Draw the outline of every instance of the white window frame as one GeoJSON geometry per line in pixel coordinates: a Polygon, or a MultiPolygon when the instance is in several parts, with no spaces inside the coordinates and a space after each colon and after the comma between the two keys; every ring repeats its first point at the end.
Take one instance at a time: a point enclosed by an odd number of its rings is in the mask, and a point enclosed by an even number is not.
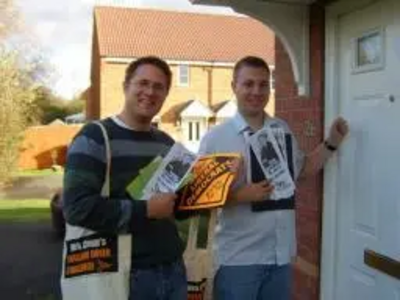
{"type": "Polygon", "coordinates": [[[270,90],[273,94],[275,91],[276,85],[275,68],[276,67],[270,67],[270,75],[269,82],[270,86],[270,90]]]}
{"type": "Polygon", "coordinates": [[[385,30],[382,26],[363,33],[356,37],[352,38],[352,73],[354,74],[375,71],[381,70],[385,68],[385,55],[386,51],[385,46],[385,30]],[[360,46],[360,42],[364,39],[367,39],[371,37],[376,37],[378,38],[379,52],[378,62],[374,63],[368,63],[364,65],[359,65],[359,56],[358,47],[360,46]]]}
{"type": "Polygon", "coordinates": [[[190,142],[196,142],[200,141],[201,129],[201,121],[199,120],[189,120],[188,122],[187,120],[188,126],[188,133],[187,140],[190,142]]]}
{"type": "Polygon", "coordinates": [[[182,87],[186,87],[189,86],[190,80],[190,66],[187,64],[180,64],[179,63],[178,68],[177,85],[182,87]],[[182,74],[185,72],[186,72],[186,74],[182,74]],[[184,78],[187,80],[182,80],[184,78]],[[185,70],[187,71],[182,71],[185,70]]]}

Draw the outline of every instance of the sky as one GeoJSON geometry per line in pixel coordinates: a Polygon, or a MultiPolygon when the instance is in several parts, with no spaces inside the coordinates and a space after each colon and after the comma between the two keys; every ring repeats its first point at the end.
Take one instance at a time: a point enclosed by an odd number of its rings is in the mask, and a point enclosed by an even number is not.
{"type": "Polygon", "coordinates": [[[92,15],[94,5],[109,5],[131,7],[143,7],[173,10],[229,14],[233,13],[232,9],[212,6],[192,5],[189,0],[70,0],[66,1],[44,0],[16,0],[22,14],[29,35],[29,39],[52,66],[51,79],[48,84],[58,94],[63,97],[70,98],[86,89],[90,85],[89,76],[91,53],[92,15]]]}

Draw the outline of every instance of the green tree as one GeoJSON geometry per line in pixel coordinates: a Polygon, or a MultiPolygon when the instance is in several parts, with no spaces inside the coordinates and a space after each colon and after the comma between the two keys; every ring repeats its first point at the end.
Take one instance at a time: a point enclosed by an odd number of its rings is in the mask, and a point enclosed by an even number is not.
{"type": "Polygon", "coordinates": [[[14,0],[0,0],[0,41],[6,39],[4,38],[8,36],[13,33],[14,33],[20,29],[21,27],[20,19],[19,17],[19,13],[14,4],[14,0]]]}
{"type": "Polygon", "coordinates": [[[19,147],[25,129],[36,120],[36,115],[37,109],[34,102],[34,86],[43,73],[43,67],[41,58],[24,51],[23,57],[11,42],[9,44],[9,38],[16,35],[21,27],[21,20],[13,0],[0,0],[0,184],[8,180],[15,169],[17,160],[19,156],[19,147]]]}
{"type": "Polygon", "coordinates": [[[22,135],[27,126],[35,119],[34,114],[32,83],[30,76],[31,72],[29,65],[22,67],[19,62],[18,54],[14,52],[8,52],[0,48],[0,182],[6,181],[15,167],[16,161],[19,155],[18,149],[21,141],[22,135]]]}
{"type": "Polygon", "coordinates": [[[39,118],[39,122],[42,124],[48,124],[57,119],[63,120],[69,115],[82,112],[84,104],[83,100],[77,97],[71,100],[67,100],[60,97],[56,95],[48,88],[44,86],[40,86],[35,89],[35,97],[34,101],[38,112],[39,118]]]}
{"type": "Polygon", "coordinates": [[[71,100],[66,102],[66,111],[67,115],[77,114],[78,113],[82,113],[84,110],[84,100],[78,97],[75,97],[75,98],[71,100]]]}

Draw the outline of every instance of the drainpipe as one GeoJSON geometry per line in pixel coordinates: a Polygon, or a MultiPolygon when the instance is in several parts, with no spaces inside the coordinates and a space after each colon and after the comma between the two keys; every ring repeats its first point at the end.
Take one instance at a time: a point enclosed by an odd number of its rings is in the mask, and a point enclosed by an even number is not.
{"type": "Polygon", "coordinates": [[[207,73],[207,104],[209,108],[211,108],[213,103],[213,67],[204,67],[204,69],[207,73]]]}

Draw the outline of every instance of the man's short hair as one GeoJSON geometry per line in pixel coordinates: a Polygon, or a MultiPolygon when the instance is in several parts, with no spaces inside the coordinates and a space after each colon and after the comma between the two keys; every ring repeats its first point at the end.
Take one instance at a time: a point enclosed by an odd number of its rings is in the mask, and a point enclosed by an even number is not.
{"type": "Polygon", "coordinates": [[[126,69],[125,74],[124,84],[127,84],[134,76],[136,71],[140,66],[145,65],[151,65],[161,70],[165,75],[167,79],[167,90],[169,90],[171,85],[172,79],[172,73],[170,68],[168,64],[162,59],[158,57],[154,56],[146,56],[138,59],[130,63],[126,69]]]}
{"type": "Polygon", "coordinates": [[[235,81],[240,70],[244,67],[262,68],[266,70],[270,74],[270,70],[267,63],[262,58],[254,56],[245,56],[236,63],[234,67],[233,74],[233,78],[235,81]]]}

